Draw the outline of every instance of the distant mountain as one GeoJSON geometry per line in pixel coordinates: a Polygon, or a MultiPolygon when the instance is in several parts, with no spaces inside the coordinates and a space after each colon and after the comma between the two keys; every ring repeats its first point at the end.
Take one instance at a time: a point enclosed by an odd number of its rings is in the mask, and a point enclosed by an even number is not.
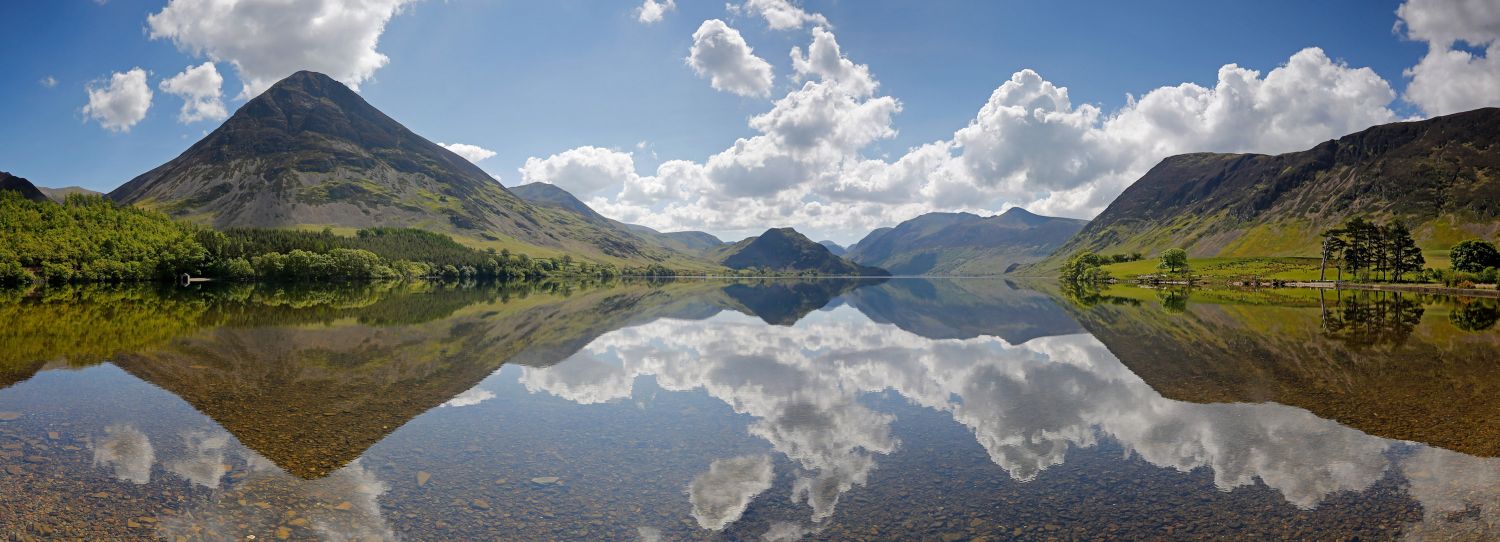
{"type": "Polygon", "coordinates": [[[593,221],[607,224],[611,220],[599,214],[580,200],[565,190],[552,184],[539,182],[534,182],[510,188],[511,192],[525,201],[535,205],[550,206],[575,212],[593,221]]]}
{"type": "Polygon", "coordinates": [[[24,178],[15,176],[7,172],[0,171],[0,191],[11,191],[19,193],[23,197],[32,201],[47,201],[49,198],[28,180],[24,178]]]}
{"type": "Polygon", "coordinates": [[[818,241],[818,244],[822,245],[826,248],[833,254],[837,256],[844,256],[848,252],[846,248],[831,240],[818,241]]]}
{"type": "Polygon", "coordinates": [[[632,263],[668,260],[673,254],[568,213],[523,202],[474,164],[414,133],[376,109],[349,88],[325,75],[303,71],[287,77],[241,107],[233,116],[178,157],[122,185],[108,195],[116,201],[163,211],[173,216],[220,227],[408,226],[451,233],[471,244],[513,248],[539,255],[567,252],[592,259],[632,263]]]}
{"type": "Polygon", "coordinates": [[[88,189],[76,186],[71,186],[59,188],[40,187],[36,187],[49,198],[55,201],[61,202],[65,200],[68,195],[74,194],[103,196],[103,193],[88,189]]]}
{"type": "Polygon", "coordinates": [[[758,236],[746,239],[711,252],[722,264],[733,269],[761,268],[785,272],[809,271],[833,275],[863,275],[878,276],[889,275],[884,270],[860,265],[833,254],[825,247],[812,241],[792,228],[773,228],[758,236]]]}
{"type": "Polygon", "coordinates": [[[624,234],[638,237],[657,246],[699,257],[706,251],[724,244],[720,239],[708,233],[697,231],[670,232],[664,233],[645,226],[624,223],[601,215],[570,193],[560,187],[549,183],[535,182],[511,188],[511,192],[531,204],[546,207],[551,207],[578,214],[588,222],[617,230],[624,234]]]}
{"type": "Polygon", "coordinates": [[[1487,108],[1419,121],[1382,125],[1318,145],[1309,150],[1278,155],[1199,153],[1168,157],[1134,183],[1048,261],[1055,264],[1079,249],[1111,253],[1141,252],[1152,255],[1165,248],[1184,247],[1193,256],[1317,256],[1321,250],[1319,233],[1357,215],[1380,220],[1404,219],[1422,248],[1443,251],[1461,239],[1476,237],[1494,238],[1500,227],[1500,108],[1487,108]]]}
{"type": "Polygon", "coordinates": [[[1035,215],[1020,208],[1012,208],[997,216],[983,217],[968,213],[928,213],[904,222],[893,228],[877,230],[849,249],[846,257],[857,263],[884,268],[897,275],[998,275],[1009,271],[1014,266],[1040,260],[1051,254],[1083,227],[1087,221],[1035,215]]]}

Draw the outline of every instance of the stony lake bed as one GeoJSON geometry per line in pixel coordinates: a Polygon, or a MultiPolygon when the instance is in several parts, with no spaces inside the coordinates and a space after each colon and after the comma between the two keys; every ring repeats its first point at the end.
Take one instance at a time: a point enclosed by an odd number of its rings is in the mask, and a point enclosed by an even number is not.
{"type": "Polygon", "coordinates": [[[0,311],[10,323],[0,340],[0,533],[11,539],[321,540],[584,539],[612,540],[1491,539],[1500,531],[1500,439],[1496,435],[1500,355],[1493,300],[1373,292],[1154,291],[1122,287],[1083,297],[996,279],[804,280],[549,283],[518,286],[378,284],[317,289],[200,285],[189,288],[81,287],[0,296],[0,311]]]}

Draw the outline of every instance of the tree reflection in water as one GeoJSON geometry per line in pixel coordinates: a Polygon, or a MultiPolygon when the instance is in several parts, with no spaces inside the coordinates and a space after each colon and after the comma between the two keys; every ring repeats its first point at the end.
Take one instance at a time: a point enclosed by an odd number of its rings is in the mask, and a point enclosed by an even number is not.
{"type": "Polygon", "coordinates": [[[1376,346],[1399,346],[1405,343],[1421,320],[1425,310],[1419,301],[1398,292],[1351,292],[1347,294],[1339,290],[1336,294],[1334,310],[1329,310],[1326,300],[1319,298],[1323,304],[1322,319],[1324,335],[1340,341],[1352,348],[1362,348],[1376,346]]]}

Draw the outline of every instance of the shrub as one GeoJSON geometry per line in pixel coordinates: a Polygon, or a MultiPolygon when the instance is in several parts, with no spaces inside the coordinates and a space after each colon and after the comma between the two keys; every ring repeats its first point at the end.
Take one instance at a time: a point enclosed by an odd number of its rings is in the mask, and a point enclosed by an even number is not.
{"type": "Polygon", "coordinates": [[[1457,271],[1478,272],[1490,267],[1500,267],[1500,250],[1496,249],[1495,245],[1486,241],[1475,239],[1469,239],[1461,242],[1454,246],[1450,253],[1452,268],[1457,271]]]}

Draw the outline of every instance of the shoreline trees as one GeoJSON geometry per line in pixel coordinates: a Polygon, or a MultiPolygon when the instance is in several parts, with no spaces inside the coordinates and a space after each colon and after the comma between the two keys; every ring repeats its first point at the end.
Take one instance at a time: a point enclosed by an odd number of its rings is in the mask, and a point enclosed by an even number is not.
{"type": "MultiPolygon", "coordinates": [[[[321,232],[260,229],[235,229],[219,231],[175,220],[161,213],[116,204],[98,195],[69,195],[63,202],[31,201],[8,189],[0,192],[0,285],[38,283],[168,281],[184,273],[227,280],[313,281],[422,278],[518,280],[557,276],[614,277],[622,272],[612,264],[577,261],[568,256],[550,260],[470,248],[443,234],[408,228],[369,228],[350,236],[334,235],[328,228],[321,232]]],[[[653,268],[645,270],[656,275],[671,275],[670,270],[653,268]]]]}
{"type": "Polygon", "coordinates": [[[1343,226],[1323,232],[1323,262],[1320,267],[1320,280],[1324,277],[1328,260],[1336,258],[1340,261],[1338,280],[1342,280],[1342,273],[1345,269],[1358,280],[1401,282],[1405,276],[1420,272],[1426,262],[1409,229],[1403,222],[1397,220],[1384,224],[1378,224],[1361,217],[1355,217],[1346,221],[1343,226]]]}

